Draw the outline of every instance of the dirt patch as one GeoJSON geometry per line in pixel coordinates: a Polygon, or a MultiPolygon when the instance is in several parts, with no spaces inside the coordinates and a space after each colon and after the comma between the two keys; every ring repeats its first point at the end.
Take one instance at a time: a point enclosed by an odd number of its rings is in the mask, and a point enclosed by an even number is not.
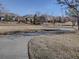
{"type": "Polygon", "coordinates": [[[28,49],[29,53],[28,51],[29,59],[79,59],[79,34],[64,34],[62,35],[55,35],[51,36],[53,35],[49,36],[44,36],[36,37],[29,41],[28,45],[28,49]]]}

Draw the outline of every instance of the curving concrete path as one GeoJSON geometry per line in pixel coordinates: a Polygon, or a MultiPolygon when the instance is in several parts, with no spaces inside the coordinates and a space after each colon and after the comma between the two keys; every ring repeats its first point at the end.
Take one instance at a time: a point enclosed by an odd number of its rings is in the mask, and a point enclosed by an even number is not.
{"type": "MultiPolygon", "coordinates": [[[[36,36],[37,34],[34,36],[33,37],[34,33],[33,32],[33,35],[32,36],[28,36],[24,35],[26,36],[20,35],[6,35],[0,36],[0,59],[28,59],[28,53],[27,48],[27,44],[29,40],[36,36]]],[[[32,33],[31,32],[31,34],[32,34],[32,33]]]]}
{"type": "Polygon", "coordinates": [[[6,36],[0,36],[0,59],[28,59],[28,55],[27,52],[28,54],[27,49],[27,45],[28,41],[33,37],[25,36],[16,36],[8,35],[6,36]]]}

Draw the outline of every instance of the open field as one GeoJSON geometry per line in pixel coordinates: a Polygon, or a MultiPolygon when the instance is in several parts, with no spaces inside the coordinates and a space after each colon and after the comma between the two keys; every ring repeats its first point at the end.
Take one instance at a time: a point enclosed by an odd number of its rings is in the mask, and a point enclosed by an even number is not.
{"type": "MultiPolygon", "coordinates": [[[[69,26],[65,26],[67,24],[63,24],[64,26],[63,26],[60,24],[61,25],[57,24],[54,26],[54,25],[50,23],[50,24],[37,25],[24,24],[22,23],[19,24],[14,22],[10,23],[0,23],[0,34],[1,34],[9,32],[16,32],[25,31],[23,32],[27,31],[25,32],[36,30],[45,29],[49,29],[62,28],[67,28],[76,30],[77,29],[76,25],[75,27],[69,26]]],[[[70,24],[70,23],[69,22],[69,24],[70,24]]]]}
{"type": "MultiPolygon", "coordinates": [[[[55,35],[57,34],[53,35],[55,34],[50,35],[46,35],[36,36],[29,36],[25,35],[27,36],[19,35],[0,35],[0,59],[29,59],[28,56],[28,42],[31,40],[33,42],[31,46],[29,47],[31,47],[30,50],[31,48],[34,49],[33,48],[37,50],[33,50],[33,52],[31,53],[35,52],[36,55],[37,53],[37,57],[41,55],[43,57],[44,55],[47,56],[45,59],[47,58],[52,59],[52,56],[54,59],[53,54],[55,54],[55,57],[57,53],[58,55],[56,56],[60,55],[60,59],[62,55],[62,59],[64,55],[65,52],[65,55],[71,56],[71,53],[73,58],[73,59],[77,59],[73,57],[76,55],[74,54],[78,53],[79,41],[79,33],[74,34],[76,33],[72,34],[67,34],[55,35]],[[72,50],[71,51],[71,52],[68,51],[72,50]]],[[[41,58],[43,59],[45,58],[41,58]]]]}
{"type": "Polygon", "coordinates": [[[16,0],[12,1],[8,0],[0,0],[0,59],[79,59],[79,0],[16,0]]]}
{"type": "MultiPolygon", "coordinates": [[[[65,31],[65,27],[67,29],[71,29],[69,30],[74,31],[76,30],[76,27],[72,28],[72,26],[53,26],[52,24],[36,25],[22,24],[21,22],[20,24],[14,23],[16,24],[12,23],[7,23],[3,24],[5,23],[0,23],[0,34],[2,33],[15,32],[22,32],[20,31],[25,32],[27,33],[23,33],[26,35],[21,34],[23,35],[18,34],[10,35],[0,35],[0,55],[0,59],[28,59],[28,43],[30,40],[34,42],[35,43],[31,45],[35,47],[31,47],[30,45],[30,49],[34,49],[33,50],[32,54],[34,51],[34,53],[38,55],[36,55],[37,58],[39,54],[40,57],[39,58],[42,56],[43,57],[44,55],[48,57],[45,57],[45,58],[46,59],[47,58],[47,59],[51,59],[55,57],[50,57],[53,56],[52,48],[53,48],[55,56],[56,58],[56,53],[57,55],[59,52],[60,50],[60,56],[58,55],[57,56],[57,57],[59,56],[60,58],[61,59],[61,56],[66,56],[64,54],[64,53],[66,54],[65,52],[67,52],[68,57],[69,55],[69,59],[71,56],[74,57],[76,53],[75,53],[74,53],[78,46],[79,44],[78,45],[78,40],[79,36],[78,33],[62,34],[61,35],[59,34],[57,35],[52,32],[53,33],[49,32],[49,34],[47,31],[47,35],[46,35],[41,32],[40,35],[36,35],[40,33],[39,32],[35,34],[35,32],[33,33],[29,33],[29,36],[27,32],[33,31],[37,30],[40,31],[40,29],[53,29],[51,30],[59,28],[64,28],[65,31]],[[75,54],[70,55],[70,51],[69,53],[70,49],[72,50],[71,53],[73,53],[75,54]],[[75,49],[74,50],[74,52],[72,49],[71,48],[75,49]],[[41,45],[38,44],[42,43],[41,44],[41,45]],[[40,48],[40,49],[37,48],[41,47],[40,48]],[[41,48],[42,50],[42,51],[40,50],[41,48]],[[66,49],[66,51],[63,50],[66,49]],[[57,40],[52,40],[55,39],[57,40]],[[56,43],[54,42],[57,41],[56,43]],[[62,54],[61,52],[62,49],[62,54]],[[56,44],[57,42],[57,46],[56,44]],[[66,45],[66,47],[64,46],[66,45]],[[65,42],[65,45],[64,44],[65,42]],[[34,50],[35,49],[37,50],[34,50]]],[[[34,59],[36,58],[31,55],[34,59]]],[[[74,59],[73,57],[72,59],[74,59]]]]}
{"type": "Polygon", "coordinates": [[[32,59],[79,59],[79,33],[75,33],[77,34],[69,34],[55,35],[44,36],[36,37],[29,41],[29,58],[32,59]]]}

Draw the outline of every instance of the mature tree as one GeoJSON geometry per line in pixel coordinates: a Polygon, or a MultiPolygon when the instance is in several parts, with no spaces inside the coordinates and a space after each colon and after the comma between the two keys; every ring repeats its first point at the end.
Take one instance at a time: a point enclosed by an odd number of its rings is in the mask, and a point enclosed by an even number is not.
{"type": "Polygon", "coordinates": [[[1,14],[4,9],[3,4],[0,3],[0,21],[1,19],[1,14]]]}
{"type": "Polygon", "coordinates": [[[6,14],[4,18],[4,21],[12,21],[13,19],[13,17],[6,14]]]}
{"type": "Polygon", "coordinates": [[[70,16],[77,17],[78,31],[79,29],[79,0],[57,0],[58,4],[59,4],[67,8],[67,12],[66,13],[70,16]]]}
{"type": "Polygon", "coordinates": [[[37,13],[36,15],[35,13],[34,18],[33,24],[36,24],[37,20],[37,13]]]}
{"type": "Polygon", "coordinates": [[[6,18],[6,20],[10,20],[7,18],[11,18],[7,15],[6,16],[7,11],[2,3],[0,3],[0,20],[1,20],[3,16],[4,18],[4,22],[6,18]]]}
{"type": "Polygon", "coordinates": [[[45,17],[42,15],[35,14],[34,17],[33,24],[38,25],[43,24],[44,20],[45,22],[45,17]]]}

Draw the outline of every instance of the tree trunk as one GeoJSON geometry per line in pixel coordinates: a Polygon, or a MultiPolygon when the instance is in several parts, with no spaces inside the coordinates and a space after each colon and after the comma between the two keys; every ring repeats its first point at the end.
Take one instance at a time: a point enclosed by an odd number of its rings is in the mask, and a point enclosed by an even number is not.
{"type": "Polygon", "coordinates": [[[79,17],[77,17],[77,21],[78,29],[79,31],[79,17]]]}

